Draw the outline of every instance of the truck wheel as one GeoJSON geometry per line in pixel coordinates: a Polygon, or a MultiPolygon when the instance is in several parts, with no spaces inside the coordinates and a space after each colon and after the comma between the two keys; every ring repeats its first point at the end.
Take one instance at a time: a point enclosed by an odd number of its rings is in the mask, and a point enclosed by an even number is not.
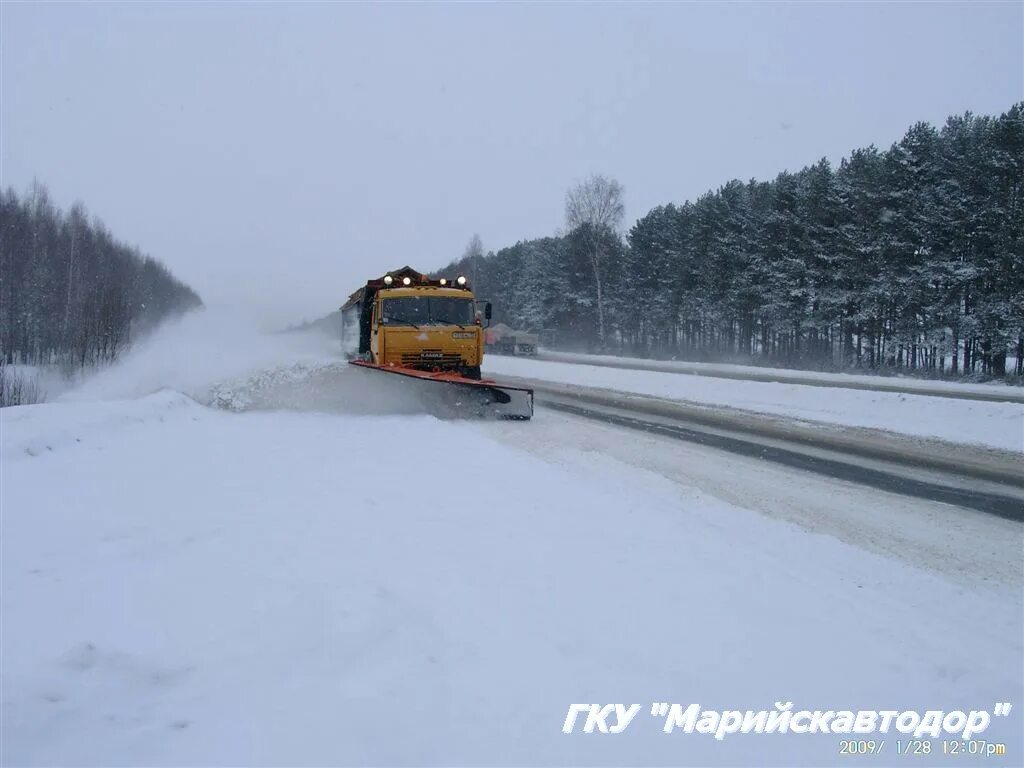
{"type": "Polygon", "coordinates": [[[470,379],[479,380],[481,379],[481,370],[480,366],[468,366],[463,368],[462,372],[465,377],[470,379]]]}

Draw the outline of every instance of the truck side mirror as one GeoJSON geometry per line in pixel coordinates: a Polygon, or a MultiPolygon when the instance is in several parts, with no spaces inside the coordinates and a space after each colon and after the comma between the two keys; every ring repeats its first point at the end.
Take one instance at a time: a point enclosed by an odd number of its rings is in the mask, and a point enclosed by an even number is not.
{"type": "Polygon", "coordinates": [[[486,302],[485,307],[485,319],[489,321],[492,317],[492,306],[491,302],[486,302]]]}

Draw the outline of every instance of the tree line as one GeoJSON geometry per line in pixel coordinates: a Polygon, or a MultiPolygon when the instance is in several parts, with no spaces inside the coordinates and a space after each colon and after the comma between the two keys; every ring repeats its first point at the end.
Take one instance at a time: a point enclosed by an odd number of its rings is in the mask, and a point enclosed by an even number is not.
{"type": "Polygon", "coordinates": [[[634,355],[759,363],[823,369],[896,370],[931,375],[1024,374],[1024,102],[997,117],[966,114],[950,117],[941,128],[919,122],[885,152],[873,146],[855,150],[835,168],[825,158],[797,172],[781,172],[773,181],[731,181],[693,201],[655,207],[622,235],[622,186],[597,175],[572,188],[566,198],[566,233],[524,241],[485,255],[478,239],[444,272],[475,275],[476,294],[493,302],[496,320],[540,332],[555,346],[634,355]]]}
{"type": "Polygon", "coordinates": [[[116,240],[99,221],[90,221],[84,208],[76,203],[66,214],[53,205],[44,186],[35,183],[23,198],[10,189],[0,194],[0,358],[6,364],[59,365],[69,371],[113,361],[134,336],[154,326],[169,315],[202,305],[199,296],[157,261],[116,240]]]}

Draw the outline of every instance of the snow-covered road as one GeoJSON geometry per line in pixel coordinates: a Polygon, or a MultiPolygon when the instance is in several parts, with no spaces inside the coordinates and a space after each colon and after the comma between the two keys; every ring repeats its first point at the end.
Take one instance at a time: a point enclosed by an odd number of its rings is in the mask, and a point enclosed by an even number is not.
{"type": "MultiPolygon", "coordinates": [[[[449,422],[422,415],[380,416],[381,394],[348,377],[349,392],[316,379],[316,365],[255,376],[228,353],[210,377],[176,371],[175,389],[151,390],[152,365],[133,358],[57,403],[1,411],[2,765],[217,764],[389,765],[846,764],[836,735],[665,735],[648,715],[616,737],[561,733],[568,706],[578,702],[679,702],[726,709],[771,709],[776,701],[793,701],[796,709],[988,709],[1003,701],[1016,702],[1013,717],[996,719],[983,738],[1008,744],[1003,764],[1016,765],[1022,752],[1022,525],[979,513],[892,495],[694,446],[540,411],[530,423],[449,422]],[[240,413],[203,406],[188,395],[208,397],[240,413]],[[242,383],[215,385],[228,373],[242,383]]],[[[171,366],[177,353],[202,362],[194,347],[155,358],[171,366]]],[[[313,343],[284,362],[317,358],[313,343]]],[[[889,754],[857,763],[893,764],[889,754]]],[[[942,764],[938,752],[914,764],[942,764]]]]}
{"type": "Polygon", "coordinates": [[[496,439],[558,465],[581,464],[595,469],[605,462],[613,472],[625,467],[678,484],[678,493],[698,499],[715,499],[758,512],[771,518],[790,522],[812,533],[830,536],[860,548],[937,573],[966,586],[1000,585],[1018,589],[1024,581],[1024,566],[1020,554],[1024,545],[1024,528],[1018,523],[978,511],[889,492],[769,462],[645,432],[631,431],[541,408],[529,430],[519,430],[500,423],[481,426],[496,439]]]}
{"type": "Polygon", "coordinates": [[[595,387],[717,407],[726,407],[764,414],[771,414],[808,422],[886,430],[903,434],[985,446],[1018,453],[1024,452],[1024,404],[1017,402],[988,402],[891,392],[812,386],[790,383],[734,380],[707,376],[618,368],[490,355],[485,359],[485,372],[493,377],[512,376],[535,380],[595,387]]]}

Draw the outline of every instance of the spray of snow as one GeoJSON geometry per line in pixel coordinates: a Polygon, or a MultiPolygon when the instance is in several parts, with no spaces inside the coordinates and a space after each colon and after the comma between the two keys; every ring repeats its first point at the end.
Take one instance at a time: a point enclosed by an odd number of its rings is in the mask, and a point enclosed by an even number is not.
{"type": "Polygon", "coordinates": [[[256,319],[234,310],[210,308],[191,313],[164,325],[132,349],[116,364],[99,372],[62,396],[61,400],[102,400],[140,397],[169,387],[204,402],[210,401],[213,389],[223,381],[253,376],[261,371],[300,364],[315,365],[339,362],[342,358],[339,341],[317,331],[286,333],[262,332],[256,319]]]}

